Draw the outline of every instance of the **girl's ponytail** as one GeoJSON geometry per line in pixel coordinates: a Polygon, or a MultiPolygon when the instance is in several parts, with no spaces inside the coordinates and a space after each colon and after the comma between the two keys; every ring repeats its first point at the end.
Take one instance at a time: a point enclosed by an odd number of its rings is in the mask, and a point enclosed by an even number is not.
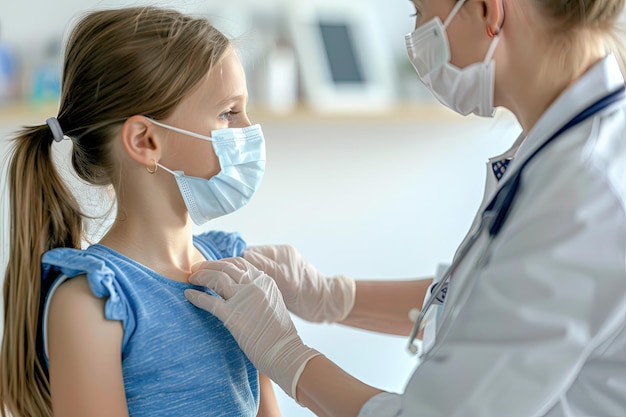
{"type": "MultiPolygon", "coordinates": [[[[4,286],[4,333],[0,358],[0,400],[15,417],[43,417],[52,416],[48,379],[45,365],[37,354],[38,333],[41,286],[41,257],[46,251],[56,247],[80,248],[82,229],[82,215],[77,201],[64,183],[53,163],[51,146],[54,142],[52,133],[47,125],[24,129],[14,140],[9,169],[10,227],[10,247],[4,286]]],[[[4,417],[7,410],[1,409],[0,414],[4,417]]]]}
{"type": "Polygon", "coordinates": [[[82,237],[82,214],[79,206],[53,165],[54,134],[60,140],[64,133],[72,138],[72,165],[77,176],[89,184],[115,187],[123,178],[118,161],[113,155],[112,145],[124,120],[134,115],[148,115],[156,119],[166,118],[192,89],[196,87],[230,47],[230,41],[205,19],[186,16],[175,10],[152,7],[133,7],[89,12],[79,20],[69,36],[64,58],[58,119],[51,124],[28,128],[19,133],[14,141],[9,170],[10,212],[10,251],[4,286],[4,335],[0,357],[0,417],[9,413],[16,417],[52,417],[49,385],[40,344],[41,257],[47,250],[58,247],[80,248],[82,237]]]}

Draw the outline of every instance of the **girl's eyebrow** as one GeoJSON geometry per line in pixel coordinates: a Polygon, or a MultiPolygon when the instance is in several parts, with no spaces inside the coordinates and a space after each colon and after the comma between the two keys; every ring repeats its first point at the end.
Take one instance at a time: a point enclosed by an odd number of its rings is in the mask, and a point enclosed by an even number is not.
{"type": "Polygon", "coordinates": [[[230,95],[225,98],[218,103],[216,104],[219,106],[243,100],[247,97],[245,94],[239,94],[237,95],[230,95]]]}

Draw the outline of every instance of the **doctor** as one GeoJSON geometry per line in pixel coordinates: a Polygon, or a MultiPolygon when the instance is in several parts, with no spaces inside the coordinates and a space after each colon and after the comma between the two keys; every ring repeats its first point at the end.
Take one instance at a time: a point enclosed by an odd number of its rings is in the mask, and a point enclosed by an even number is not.
{"type": "Polygon", "coordinates": [[[524,131],[510,150],[491,161],[484,200],[467,238],[461,243],[453,262],[438,282],[356,282],[346,277],[324,278],[290,247],[261,247],[248,251],[243,259],[200,264],[189,281],[216,289],[225,299],[190,291],[186,295],[196,305],[220,317],[254,364],[301,404],[321,416],[351,417],[426,416],[526,417],[531,416],[626,416],[626,103],[623,78],[616,56],[607,47],[625,0],[413,0],[417,13],[416,31],[406,36],[409,57],[422,81],[443,104],[461,113],[492,117],[495,106],[504,106],[515,114],[524,131]],[[402,394],[386,393],[356,380],[315,350],[302,344],[286,309],[312,321],[339,321],[356,326],[411,335],[411,349],[416,351],[412,338],[425,326],[426,332],[420,361],[402,394]],[[409,310],[422,309],[419,317],[409,310]],[[408,315],[417,320],[412,328],[408,315]]]}

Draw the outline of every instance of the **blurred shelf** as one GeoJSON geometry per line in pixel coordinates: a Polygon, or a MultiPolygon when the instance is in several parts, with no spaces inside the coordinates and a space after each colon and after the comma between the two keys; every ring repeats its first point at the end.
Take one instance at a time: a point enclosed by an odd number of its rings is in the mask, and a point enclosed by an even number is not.
{"type": "Polygon", "coordinates": [[[462,121],[467,119],[434,102],[428,102],[422,103],[412,102],[410,103],[398,103],[386,108],[367,111],[352,112],[348,110],[342,111],[324,111],[308,107],[303,104],[288,112],[275,112],[266,107],[250,105],[248,112],[251,121],[260,123],[267,122],[281,122],[288,123],[311,122],[338,123],[352,122],[365,123],[398,122],[441,121],[462,121]]]}
{"type": "MultiPolygon", "coordinates": [[[[435,122],[463,122],[474,118],[461,116],[435,102],[427,102],[421,103],[411,102],[409,103],[399,103],[390,107],[378,110],[353,112],[345,111],[326,112],[312,109],[302,104],[291,111],[282,113],[273,111],[267,107],[251,104],[248,109],[249,117],[253,123],[277,122],[286,123],[304,123],[308,122],[339,123],[359,123],[404,122],[408,123],[424,121],[435,122]]],[[[45,103],[34,103],[18,102],[0,106],[0,125],[18,126],[28,124],[43,124],[47,118],[57,114],[58,106],[57,102],[45,103]]]]}
{"type": "Polygon", "coordinates": [[[36,103],[17,102],[13,103],[0,105],[0,124],[5,125],[43,124],[44,124],[46,119],[57,114],[58,107],[58,103],[54,102],[36,103]]]}

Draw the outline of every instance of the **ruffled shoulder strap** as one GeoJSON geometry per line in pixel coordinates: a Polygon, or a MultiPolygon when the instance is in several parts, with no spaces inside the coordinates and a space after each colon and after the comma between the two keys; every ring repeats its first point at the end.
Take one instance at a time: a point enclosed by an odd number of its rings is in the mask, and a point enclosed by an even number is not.
{"type": "MultiPolygon", "coordinates": [[[[44,323],[46,322],[49,302],[55,290],[66,280],[82,275],[86,276],[91,290],[96,298],[107,298],[104,311],[106,319],[122,321],[124,330],[124,337],[122,349],[126,346],[127,340],[134,327],[134,318],[125,295],[116,277],[115,267],[102,258],[87,251],[68,248],[58,248],[45,253],[42,258],[42,288],[49,289],[42,296],[44,303],[44,308],[42,316],[44,323]]],[[[44,341],[46,333],[44,329],[44,341]]]]}
{"type": "Polygon", "coordinates": [[[235,232],[230,233],[221,231],[208,231],[210,232],[203,233],[194,237],[194,243],[203,250],[205,256],[210,260],[216,260],[224,258],[236,257],[240,257],[247,245],[239,233],[235,232]]]}

